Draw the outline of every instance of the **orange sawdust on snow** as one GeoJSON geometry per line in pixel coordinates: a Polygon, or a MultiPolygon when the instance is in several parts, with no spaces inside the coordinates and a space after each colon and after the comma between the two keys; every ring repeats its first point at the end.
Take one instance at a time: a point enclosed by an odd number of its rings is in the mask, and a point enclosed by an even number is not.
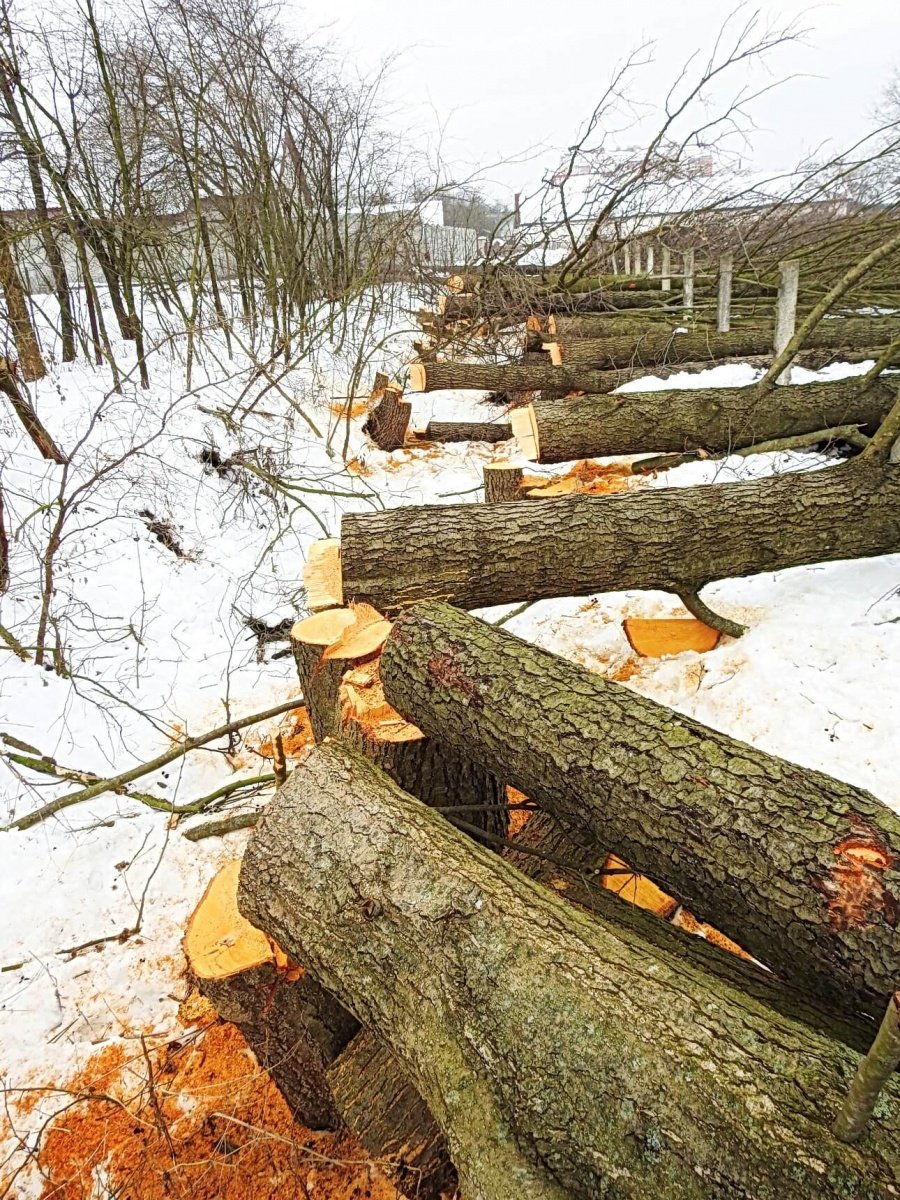
{"type": "Polygon", "coordinates": [[[358,457],[354,457],[346,463],[346,469],[349,474],[361,477],[367,477],[374,474],[374,468],[370,467],[362,462],[358,457]]]}
{"type": "Polygon", "coordinates": [[[92,1200],[102,1179],[105,1193],[121,1200],[342,1200],[396,1200],[398,1193],[375,1169],[354,1139],[347,1133],[312,1132],[295,1123],[283,1099],[234,1026],[216,1021],[203,1031],[149,1051],[153,1086],[148,1081],[148,1066],[140,1043],[133,1052],[120,1043],[97,1054],[66,1086],[81,1099],[55,1119],[42,1139],[37,1162],[46,1182],[40,1200],[92,1200]]]}
{"type": "Polygon", "coordinates": [[[538,498],[575,494],[604,495],[625,491],[635,479],[629,463],[618,462],[602,465],[590,460],[579,460],[566,473],[547,477],[524,475],[520,487],[529,497],[538,498]]]}
{"type": "MultiPolygon", "coordinates": [[[[366,411],[369,405],[369,399],[360,399],[351,403],[349,407],[349,417],[356,418],[363,415],[366,411]]],[[[347,401],[337,400],[331,403],[329,407],[332,414],[341,417],[346,417],[348,413],[347,401]]]]}
{"type": "Polygon", "coordinates": [[[637,656],[633,655],[627,658],[624,662],[608,674],[607,678],[616,682],[626,682],[641,671],[641,661],[637,656]]]}
{"type": "MultiPolygon", "coordinates": [[[[284,750],[286,757],[301,757],[314,742],[314,738],[306,706],[302,706],[289,712],[282,722],[280,731],[284,750]]],[[[255,751],[265,758],[272,759],[276,753],[273,738],[267,738],[254,747],[255,751]]]]}

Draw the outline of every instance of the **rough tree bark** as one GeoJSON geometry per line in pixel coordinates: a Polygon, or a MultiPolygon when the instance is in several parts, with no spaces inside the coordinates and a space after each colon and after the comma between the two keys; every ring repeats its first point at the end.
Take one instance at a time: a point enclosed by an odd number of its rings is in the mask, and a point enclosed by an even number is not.
{"type": "Polygon", "coordinates": [[[421,435],[424,440],[442,442],[480,441],[494,443],[509,439],[513,435],[510,426],[507,422],[442,422],[430,421],[421,435]]]}
{"type": "Polygon", "coordinates": [[[900,1125],[900,1093],[893,1083],[864,1144],[853,1148],[835,1140],[828,1126],[858,1059],[854,1053],[763,1007],[749,997],[610,925],[586,916],[461,836],[438,816],[403,793],[362,756],[338,745],[318,748],[295,773],[263,816],[244,857],[239,898],[243,912],[300,959],[391,1047],[431,1108],[448,1141],[466,1200],[560,1200],[574,1196],[706,1198],[713,1194],[744,1200],[891,1196],[900,1182],[896,1148],[900,1125]]]}
{"type": "Polygon", "coordinates": [[[483,472],[484,500],[488,503],[494,503],[517,500],[521,498],[520,489],[524,473],[522,468],[508,463],[492,463],[485,466],[483,472]]]}
{"type": "Polygon", "coordinates": [[[448,1154],[446,1142],[417,1090],[409,1083],[405,1073],[393,1054],[372,1033],[362,1030],[325,1072],[336,1104],[345,1122],[382,1171],[402,1194],[413,1200],[442,1200],[455,1194],[457,1176],[448,1154]]]}
{"type": "MultiPolygon", "coordinates": [[[[709,331],[676,333],[665,330],[647,330],[638,337],[605,335],[597,338],[562,340],[545,339],[545,343],[558,346],[564,367],[587,367],[603,370],[641,364],[682,363],[770,354],[772,350],[772,334],[768,331],[740,330],[724,333],[709,331]]],[[[817,326],[804,345],[804,349],[843,348],[860,349],[889,343],[898,331],[898,322],[863,318],[829,320],[817,326]]]]}
{"type": "MultiPolygon", "coordinates": [[[[711,362],[677,363],[650,367],[641,365],[605,371],[586,367],[553,366],[545,354],[543,363],[507,363],[503,364],[458,362],[415,363],[410,366],[410,386],[413,393],[450,389],[494,391],[540,391],[556,395],[579,391],[589,393],[608,393],[626,383],[651,375],[657,378],[666,378],[675,374],[708,370],[711,362]]],[[[880,352],[877,347],[863,350],[832,350],[813,349],[797,355],[794,362],[811,369],[817,369],[831,361],[862,361],[878,358],[880,352]]],[[[743,357],[737,360],[755,366],[765,366],[771,361],[771,354],[758,357],[743,357]]]]}
{"type": "Polygon", "coordinates": [[[815,563],[900,552],[900,470],[853,460],[835,467],[744,482],[626,492],[614,495],[561,497],[505,507],[465,504],[406,507],[376,513],[344,514],[341,526],[341,568],[345,598],[366,599],[384,613],[423,599],[445,599],[466,609],[523,601],[644,587],[691,595],[711,581],[815,563]]]}
{"type": "Polygon", "coordinates": [[[760,398],[754,387],[667,390],[535,400],[531,407],[537,442],[537,461],[547,463],[642,452],[680,452],[701,448],[718,454],[770,439],[823,430],[851,423],[874,429],[895,400],[895,389],[884,379],[872,384],[859,377],[832,382],[780,387],[760,398]]]}
{"type": "Polygon", "coordinates": [[[402,399],[402,390],[386,386],[371,409],[363,426],[363,432],[367,434],[379,449],[390,452],[401,448],[404,444],[412,408],[411,403],[402,399]]]}
{"type": "Polygon", "coordinates": [[[807,994],[822,996],[843,1012],[880,1015],[900,973],[900,817],[863,790],[765,754],[449,606],[427,603],[401,615],[382,652],[381,671],[386,697],[401,713],[507,779],[582,836],[595,837],[807,994]]]}

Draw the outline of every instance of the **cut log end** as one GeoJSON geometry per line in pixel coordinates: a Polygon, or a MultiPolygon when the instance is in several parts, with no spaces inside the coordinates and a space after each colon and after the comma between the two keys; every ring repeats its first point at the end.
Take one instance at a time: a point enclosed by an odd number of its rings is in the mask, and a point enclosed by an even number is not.
{"type": "Polygon", "coordinates": [[[532,404],[513,409],[509,415],[513,435],[523,456],[530,461],[538,461],[540,456],[540,448],[538,431],[532,404]]]}
{"type": "Polygon", "coordinates": [[[307,594],[307,606],[314,613],[333,608],[340,608],[343,604],[343,594],[340,557],[340,540],[332,538],[318,540],[311,546],[304,571],[304,582],[307,594]]]}
{"type": "Polygon", "coordinates": [[[688,651],[703,653],[715,649],[722,634],[699,620],[692,618],[652,619],[626,618],[623,622],[623,630],[633,650],[641,656],[653,658],[679,654],[688,651]]]}
{"type": "Polygon", "coordinates": [[[354,613],[348,608],[332,608],[314,614],[295,623],[291,629],[290,636],[293,641],[325,648],[338,640],[341,636],[355,621],[354,613]]]}
{"type": "Polygon", "coordinates": [[[511,463],[502,462],[487,464],[484,468],[483,475],[485,498],[485,502],[492,503],[517,500],[520,494],[520,488],[523,478],[523,472],[522,468],[511,463]]]}
{"type": "Polygon", "coordinates": [[[402,717],[385,699],[377,660],[368,663],[346,673],[340,686],[339,701],[342,728],[352,730],[371,742],[394,743],[419,741],[425,736],[416,726],[402,717]]]}
{"type": "Polygon", "coordinates": [[[410,388],[413,393],[420,393],[426,391],[427,385],[427,379],[426,364],[417,362],[410,364],[409,370],[409,384],[410,388]]]}
{"type": "Polygon", "coordinates": [[[286,965],[286,958],[265,933],[253,926],[238,912],[237,891],[240,860],[234,860],[221,869],[209,884],[199,904],[189,921],[183,941],[183,948],[192,974],[199,980],[225,979],[267,964],[286,965]]]}

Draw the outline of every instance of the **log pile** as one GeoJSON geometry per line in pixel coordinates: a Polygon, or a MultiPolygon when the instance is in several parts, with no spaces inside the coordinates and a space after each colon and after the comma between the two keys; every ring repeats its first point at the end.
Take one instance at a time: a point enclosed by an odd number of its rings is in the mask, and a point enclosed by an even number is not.
{"type": "MultiPolygon", "coordinates": [[[[515,436],[519,457],[486,463],[482,503],[437,504],[343,515],[339,537],[315,544],[305,571],[307,616],[291,629],[292,647],[317,745],[264,812],[242,859],[219,874],[194,916],[185,943],[193,977],[221,1015],[239,1026],[301,1123],[314,1128],[347,1126],[406,1197],[431,1200],[459,1192],[465,1200],[730,1196],[738,1200],[900,1195],[897,987],[900,976],[900,817],[870,793],[749,746],[516,637],[465,610],[535,599],[654,587],[680,595],[693,621],[625,623],[637,652],[709,651],[742,626],[707,606],[699,592],[713,580],[900,551],[900,471],[884,448],[900,431],[894,388],[877,374],[829,384],[608,393],[662,363],[772,353],[769,328],[673,334],[665,307],[680,299],[656,280],[593,280],[575,294],[528,282],[527,360],[504,364],[441,361],[432,350],[409,371],[412,392],[461,387],[521,393],[504,420],[409,429],[411,405],[385,377],[377,379],[365,428],[380,450],[457,438],[495,443],[515,436]],[[720,454],[785,441],[842,439],[867,449],[857,460],[799,474],[688,488],[632,488],[643,461],[594,464],[595,456],[720,454]],[[613,896],[616,878],[639,872],[646,913],[613,896]],[[521,459],[576,463],[552,478],[527,473],[521,459]],[[646,324],[630,329],[616,314],[626,299],[646,324]],[[526,807],[528,822],[512,837],[509,818],[526,807]]],[[[454,280],[431,329],[437,337],[510,313],[477,276],[454,280]]],[[[892,341],[892,323],[835,320],[809,352],[892,341]]]]}

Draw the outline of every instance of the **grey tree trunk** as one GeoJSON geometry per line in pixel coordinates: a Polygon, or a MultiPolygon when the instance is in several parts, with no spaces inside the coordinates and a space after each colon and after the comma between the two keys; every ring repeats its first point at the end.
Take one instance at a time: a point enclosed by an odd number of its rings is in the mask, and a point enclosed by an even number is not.
{"type": "Polygon", "coordinates": [[[893,1196],[899,1184],[900,1091],[892,1084],[864,1144],[852,1148],[834,1139],[829,1125],[858,1059],[853,1052],[781,1016],[694,966],[688,967],[614,925],[589,918],[472,843],[396,787],[366,759],[337,744],[318,748],[292,776],[265,813],[245,853],[238,901],[244,913],[298,958],[391,1048],[425,1099],[447,1139],[466,1200],[562,1200],[577,1197],[767,1200],[893,1196]]]}
{"type": "Polygon", "coordinates": [[[694,593],[711,581],[815,563],[900,552],[900,470],[854,460],[835,467],[744,482],[695,487],[627,491],[616,495],[560,497],[507,506],[464,504],[396,508],[382,512],[344,514],[341,525],[341,562],[344,597],[367,600],[384,613],[420,600],[442,598],[466,609],[530,600],[641,588],[694,593]]]}
{"type": "Polygon", "coordinates": [[[884,379],[869,385],[859,378],[776,388],[760,398],[754,387],[667,390],[535,400],[531,406],[538,440],[538,461],[544,463],[564,462],[584,457],[599,457],[647,452],[681,452],[701,448],[714,453],[723,453],[770,439],[819,431],[854,422],[873,431],[894,402],[897,390],[884,379]]]}
{"type": "Polygon", "coordinates": [[[516,323],[529,313],[583,313],[613,311],[624,309],[660,308],[677,303],[679,297],[673,292],[655,294],[645,291],[612,291],[605,289],[577,294],[567,292],[503,297],[480,295],[461,295],[445,297],[441,315],[446,322],[461,320],[479,320],[490,317],[507,317],[510,324],[516,323]]]}
{"type": "Polygon", "coordinates": [[[863,790],[765,754],[445,604],[431,602],[400,615],[382,653],[381,672],[387,700],[404,715],[509,781],[564,822],[574,835],[598,839],[805,993],[827,999],[837,1010],[880,1016],[900,974],[900,816],[863,790]]]}
{"type": "MultiPolygon", "coordinates": [[[[690,363],[727,358],[772,354],[772,335],[768,330],[719,333],[712,331],[677,333],[661,330],[647,330],[637,338],[629,336],[602,336],[597,338],[558,340],[564,367],[584,366],[602,370],[639,365],[654,365],[664,363],[690,363]]],[[[805,349],[842,348],[860,349],[888,344],[900,330],[897,321],[852,318],[823,321],[810,335],[805,344],[805,349]]]]}
{"type": "MultiPolygon", "coordinates": [[[[414,363],[410,369],[410,383],[413,393],[450,389],[496,391],[539,391],[561,396],[569,392],[608,393],[626,383],[649,376],[663,378],[686,372],[693,373],[710,369],[711,361],[650,366],[640,365],[604,370],[581,366],[553,366],[545,354],[541,363],[509,363],[503,364],[458,362],[414,363]]],[[[795,360],[796,364],[817,370],[831,361],[855,362],[878,358],[879,348],[832,350],[815,349],[803,351],[795,360]]],[[[745,362],[753,366],[768,366],[772,358],[771,354],[718,361],[745,362]]]]}

